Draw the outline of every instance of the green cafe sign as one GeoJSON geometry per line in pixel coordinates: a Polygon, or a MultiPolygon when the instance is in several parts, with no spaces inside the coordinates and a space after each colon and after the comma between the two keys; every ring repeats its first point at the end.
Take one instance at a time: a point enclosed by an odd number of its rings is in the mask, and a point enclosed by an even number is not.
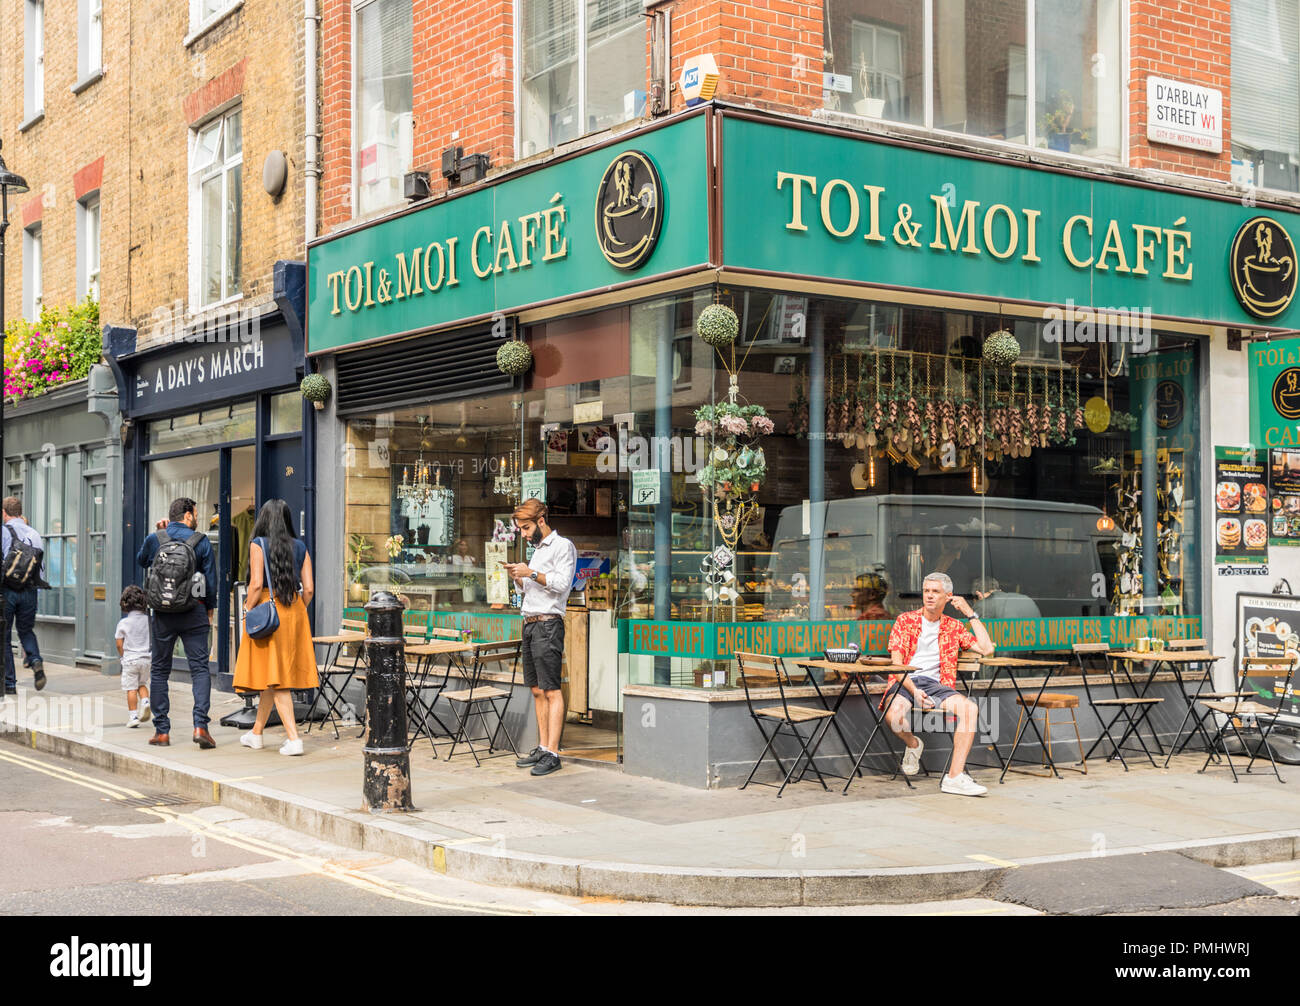
{"type": "Polygon", "coordinates": [[[1252,443],[1259,448],[1300,448],[1300,339],[1287,339],[1274,342],[1255,341],[1246,345],[1248,354],[1250,427],[1252,443]]]}
{"type": "Polygon", "coordinates": [[[423,209],[320,242],[308,249],[308,349],[317,352],[491,314],[708,263],[708,221],[705,118],[698,115],[616,144],[436,202],[423,209]],[[620,255],[625,246],[637,254],[620,255]]]}
{"type": "MultiPolygon", "coordinates": [[[[820,656],[823,650],[856,644],[863,653],[885,653],[892,621],[733,622],[715,623],[626,620],[619,621],[619,651],[633,655],[729,660],[739,651],[786,657],[820,656]]],[[[1128,646],[1140,637],[1195,638],[1201,635],[1200,617],[1126,616],[1121,617],[994,619],[985,624],[998,651],[1069,651],[1074,643],[1101,643],[1128,646]]]]}
{"type": "MultiPolygon", "coordinates": [[[[1042,303],[1087,305],[1099,313],[1124,312],[1243,325],[1291,326],[1296,312],[1289,300],[1263,323],[1253,320],[1235,291],[1229,255],[1246,244],[1242,267],[1255,286],[1288,270],[1284,227],[1275,223],[1261,248],[1257,239],[1259,211],[1240,203],[924,150],[730,117],[723,124],[723,246],[727,266],[926,290],[972,294],[1042,303]]],[[[1290,227],[1296,215],[1271,211],[1270,215],[1290,227]]]]}

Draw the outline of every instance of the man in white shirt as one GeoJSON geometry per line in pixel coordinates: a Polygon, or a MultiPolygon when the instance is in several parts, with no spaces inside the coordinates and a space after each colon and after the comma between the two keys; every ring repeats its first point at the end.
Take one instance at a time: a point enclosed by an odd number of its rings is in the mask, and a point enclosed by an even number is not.
{"type": "Polygon", "coordinates": [[[532,497],[514,508],[514,520],[522,535],[535,549],[529,563],[505,563],[507,573],[523,592],[522,658],[525,684],[532,689],[538,726],[539,745],[516,763],[518,767],[531,767],[531,774],[538,776],[549,774],[561,768],[558,750],[565,713],[561,688],[561,674],[564,656],[564,613],[576,570],[576,547],[548,526],[546,505],[532,497]]]}

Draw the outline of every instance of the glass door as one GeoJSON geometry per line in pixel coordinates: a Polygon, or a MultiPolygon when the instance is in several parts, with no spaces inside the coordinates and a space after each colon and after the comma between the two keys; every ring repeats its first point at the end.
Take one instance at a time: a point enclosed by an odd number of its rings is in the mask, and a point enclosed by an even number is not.
{"type": "Polygon", "coordinates": [[[86,570],[84,575],[80,610],[85,612],[83,650],[88,656],[102,656],[106,649],[109,630],[108,614],[110,601],[116,605],[117,598],[107,598],[106,565],[107,537],[106,532],[106,476],[101,474],[87,477],[85,481],[85,496],[84,503],[86,543],[86,570]]]}

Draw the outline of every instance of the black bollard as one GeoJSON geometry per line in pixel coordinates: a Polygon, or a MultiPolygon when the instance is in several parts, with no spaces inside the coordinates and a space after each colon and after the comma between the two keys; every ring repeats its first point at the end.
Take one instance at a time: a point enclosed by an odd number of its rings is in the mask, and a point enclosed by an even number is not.
{"type": "Polygon", "coordinates": [[[364,762],[363,797],[364,807],[372,812],[412,811],[409,755],[406,743],[407,736],[405,663],[402,615],[404,604],[390,592],[375,593],[365,606],[368,616],[366,703],[369,734],[363,750],[364,762]]]}

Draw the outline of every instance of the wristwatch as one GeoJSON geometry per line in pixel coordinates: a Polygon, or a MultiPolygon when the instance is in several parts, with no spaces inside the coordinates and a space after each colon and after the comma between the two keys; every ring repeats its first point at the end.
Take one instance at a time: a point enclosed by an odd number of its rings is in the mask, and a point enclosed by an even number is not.
{"type": "Polygon", "coordinates": [[[978,613],[974,613],[968,617],[968,621],[980,620],[978,613]]]}
{"type": "Polygon", "coordinates": [[[536,582],[538,579],[538,572],[534,571],[530,573],[529,578],[536,582]]]}

